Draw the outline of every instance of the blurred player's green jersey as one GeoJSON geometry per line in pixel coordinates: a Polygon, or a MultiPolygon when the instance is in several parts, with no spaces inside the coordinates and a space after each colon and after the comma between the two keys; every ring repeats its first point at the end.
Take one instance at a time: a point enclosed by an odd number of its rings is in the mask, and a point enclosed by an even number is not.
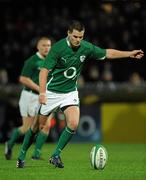
{"type": "Polygon", "coordinates": [[[78,48],[74,48],[74,49],[70,47],[70,44],[67,38],[66,38],[59,41],[53,45],[44,63],[43,67],[49,70],[51,70],[51,72],[49,72],[49,80],[47,84],[47,89],[50,91],[58,92],[62,93],[66,93],[77,90],[77,80],[80,75],[82,68],[84,64],[88,59],[93,58],[100,60],[104,59],[106,55],[106,50],[98,47],[86,41],[82,40],[80,45],[78,48]]]}
{"type": "MultiPolygon", "coordinates": [[[[39,84],[39,73],[41,68],[42,68],[44,61],[43,57],[42,59],[39,53],[37,53],[33,55],[25,61],[21,74],[21,76],[29,77],[31,80],[37,84],[39,84]]],[[[23,88],[26,90],[31,90],[30,88],[26,87],[23,88]]]]}

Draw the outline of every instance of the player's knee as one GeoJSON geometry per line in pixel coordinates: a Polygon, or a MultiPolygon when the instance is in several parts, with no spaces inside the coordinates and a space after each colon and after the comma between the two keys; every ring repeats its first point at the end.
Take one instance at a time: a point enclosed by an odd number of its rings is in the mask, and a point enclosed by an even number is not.
{"type": "Polygon", "coordinates": [[[39,127],[39,129],[45,131],[45,132],[49,132],[50,128],[50,125],[45,125],[41,124],[39,127]]]}
{"type": "Polygon", "coordinates": [[[43,129],[45,126],[44,124],[39,124],[39,130],[43,129]]]}
{"type": "Polygon", "coordinates": [[[44,129],[44,131],[49,133],[50,127],[48,126],[44,126],[43,131],[44,129]]]}
{"type": "Polygon", "coordinates": [[[25,127],[23,126],[19,128],[21,129],[20,130],[22,134],[25,134],[27,132],[28,128],[29,127],[25,127]]]}
{"type": "Polygon", "coordinates": [[[44,125],[40,124],[39,126],[39,130],[42,130],[44,127],[44,125]]]}
{"type": "Polygon", "coordinates": [[[71,121],[68,125],[72,130],[76,130],[78,126],[78,122],[76,121],[71,121]]]}

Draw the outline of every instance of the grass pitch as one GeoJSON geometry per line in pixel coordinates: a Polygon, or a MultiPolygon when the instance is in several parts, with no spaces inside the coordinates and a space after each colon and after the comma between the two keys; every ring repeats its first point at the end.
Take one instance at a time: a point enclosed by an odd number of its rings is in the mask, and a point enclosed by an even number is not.
{"type": "Polygon", "coordinates": [[[104,170],[101,171],[92,169],[89,158],[91,148],[95,144],[89,143],[68,144],[62,153],[61,157],[64,163],[65,167],[64,169],[54,168],[48,163],[48,159],[53,151],[56,145],[47,143],[43,147],[42,152],[42,156],[43,160],[39,160],[37,161],[31,160],[31,157],[34,146],[29,149],[26,159],[25,168],[21,169],[16,169],[16,161],[19,153],[20,145],[15,145],[13,151],[13,156],[12,160],[5,160],[4,155],[4,144],[0,144],[0,180],[97,180],[146,180],[146,144],[103,144],[107,150],[108,154],[108,160],[107,165],[104,170]]]}

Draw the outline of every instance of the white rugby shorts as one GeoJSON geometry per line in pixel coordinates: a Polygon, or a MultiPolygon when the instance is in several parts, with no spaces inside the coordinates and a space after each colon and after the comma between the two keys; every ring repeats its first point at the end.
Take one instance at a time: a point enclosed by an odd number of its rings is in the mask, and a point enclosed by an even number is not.
{"type": "Polygon", "coordinates": [[[74,91],[67,93],[57,93],[49,91],[46,92],[47,100],[47,101],[45,105],[41,105],[40,112],[40,114],[44,115],[48,115],[54,110],[58,108],[58,107],[61,108],[65,106],[72,105],[79,105],[79,102],[78,91],[74,91]]]}
{"type": "Polygon", "coordinates": [[[22,90],[20,97],[19,103],[20,113],[22,117],[29,117],[27,116],[33,117],[37,114],[40,106],[39,99],[38,100],[39,96],[39,95],[33,93],[33,92],[25,90],[22,90]]]}

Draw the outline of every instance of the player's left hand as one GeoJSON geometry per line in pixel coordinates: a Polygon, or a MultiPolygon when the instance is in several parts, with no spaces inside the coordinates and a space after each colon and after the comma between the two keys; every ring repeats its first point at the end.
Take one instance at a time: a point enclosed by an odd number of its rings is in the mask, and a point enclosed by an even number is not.
{"type": "Polygon", "coordinates": [[[133,58],[140,59],[144,56],[144,52],[141,50],[133,50],[132,52],[131,50],[131,54],[130,57],[133,58]]]}

